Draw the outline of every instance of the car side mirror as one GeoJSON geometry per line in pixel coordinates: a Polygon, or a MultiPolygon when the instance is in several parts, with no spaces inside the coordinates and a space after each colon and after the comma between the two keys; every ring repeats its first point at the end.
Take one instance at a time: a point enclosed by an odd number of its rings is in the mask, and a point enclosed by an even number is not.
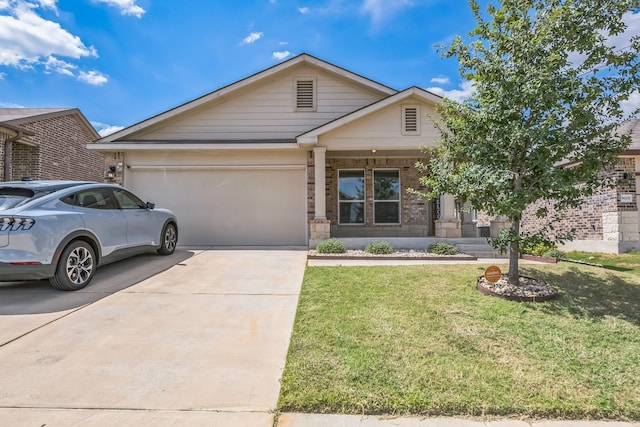
{"type": "Polygon", "coordinates": [[[151,202],[146,202],[145,207],[147,209],[151,210],[155,208],[155,204],[151,202]]]}

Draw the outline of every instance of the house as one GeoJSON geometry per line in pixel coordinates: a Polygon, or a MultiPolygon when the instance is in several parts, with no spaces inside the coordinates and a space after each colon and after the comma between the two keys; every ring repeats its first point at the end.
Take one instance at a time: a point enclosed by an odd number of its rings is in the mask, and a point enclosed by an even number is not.
{"type": "MultiPolygon", "coordinates": [[[[580,207],[563,211],[563,221],[555,225],[554,234],[567,233],[573,228],[576,232],[574,239],[561,245],[561,249],[566,251],[575,250],[591,252],[617,253],[626,252],[632,249],[640,249],[640,213],[638,209],[638,198],[640,188],[637,184],[637,179],[640,175],[640,119],[633,119],[626,122],[618,129],[618,133],[631,135],[631,144],[618,158],[617,164],[612,168],[602,172],[602,177],[612,179],[616,185],[587,198],[580,207]]],[[[522,230],[532,232],[544,225],[544,221],[536,217],[535,212],[541,205],[537,204],[530,207],[521,220],[522,230]]]]}
{"type": "Polygon", "coordinates": [[[408,192],[408,188],[421,189],[416,161],[429,161],[421,147],[436,147],[440,135],[433,122],[437,117],[435,109],[442,98],[418,87],[396,90],[307,54],[301,54],[284,62],[105,137],[88,146],[92,149],[121,156],[123,184],[161,206],[173,209],[180,221],[182,246],[262,246],[266,245],[313,246],[326,238],[373,237],[382,239],[395,237],[444,238],[476,237],[505,225],[504,221],[480,223],[474,213],[464,211],[452,195],[442,195],[437,201],[427,201],[408,192]]]}
{"type": "Polygon", "coordinates": [[[108,136],[90,145],[93,150],[123,153],[123,184],[149,199],[176,212],[181,224],[181,245],[312,245],[331,236],[422,237],[459,230],[453,198],[446,198],[439,204],[443,219],[436,220],[436,204],[408,194],[406,189],[419,187],[419,173],[414,167],[417,160],[426,160],[420,146],[434,146],[438,133],[429,117],[435,115],[434,105],[442,101],[438,96],[416,87],[398,91],[309,55],[303,54],[108,136]]]}
{"type": "Polygon", "coordinates": [[[103,154],[85,148],[87,144],[98,139],[99,135],[78,108],[0,108],[0,177],[3,181],[18,180],[24,177],[36,179],[62,179],[103,181],[105,175],[103,154]]]}

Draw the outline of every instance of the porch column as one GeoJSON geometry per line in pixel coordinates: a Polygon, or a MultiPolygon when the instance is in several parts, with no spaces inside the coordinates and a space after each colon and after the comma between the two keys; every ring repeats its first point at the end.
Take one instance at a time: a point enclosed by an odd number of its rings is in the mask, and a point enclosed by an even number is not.
{"type": "Polygon", "coordinates": [[[326,220],[326,200],[325,189],[326,175],[325,173],[326,163],[325,159],[326,155],[326,147],[313,147],[314,157],[315,184],[314,197],[315,206],[314,217],[315,220],[326,220]]]}
{"type": "Polygon", "coordinates": [[[310,222],[309,246],[314,247],[323,240],[330,238],[330,222],[326,217],[326,196],[325,192],[326,184],[326,147],[317,146],[313,148],[314,168],[314,217],[310,222]]]}
{"type": "Polygon", "coordinates": [[[449,194],[440,195],[440,217],[435,222],[435,227],[436,237],[441,238],[458,238],[462,237],[461,222],[456,215],[456,210],[455,197],[449,194]]]}

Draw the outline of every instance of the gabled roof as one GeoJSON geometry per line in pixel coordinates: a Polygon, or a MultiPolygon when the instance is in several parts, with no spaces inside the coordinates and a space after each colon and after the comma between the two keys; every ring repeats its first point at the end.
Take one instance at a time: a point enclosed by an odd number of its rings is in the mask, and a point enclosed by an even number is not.
{"type": "Polygon", "coordinates": [[[304,53],[231,84],[162,113],[102,138],[98,143],[106,143],[121,140],[130,135],[208,103],[237,91],[263,79],[268,78],[291,69],[301,64],[308,64],[327,72],[387,95],[391,95],[398,92],[391,88],[310,55],[304,53]]]}
{"type": "Polygon", "coordinates": [[[626,134],[626,133],[630,134],[631,138],[631,143],[627,149],[623,154],[633,154],[635,155],[640,154],[640,119],[631,119],[624,123],[620,126],[619,133],[626,134]]]}
{"type": "Polygon", "coordinates": [[[76,115],[80,121],[94,137],[97,140],[100,136],[87,119],[78,108],[0,108],[0,121],[10,125],[19,126],[24,124],[51,118],[61,117],[67,115],[76,115]]]}
{"type": "Polygon", "coordinates": [[[434,104],[438,104],[442,102],[442,97],[420,88],[414,86],[400,92],[341,117],[298,136],[297,139],[298,144],[316,144],[319,136],[333,130],[353,122],[361,118],[383,109],[388,106],[406,99],[412,97],[418,98],[426,102],[434,104]]]}

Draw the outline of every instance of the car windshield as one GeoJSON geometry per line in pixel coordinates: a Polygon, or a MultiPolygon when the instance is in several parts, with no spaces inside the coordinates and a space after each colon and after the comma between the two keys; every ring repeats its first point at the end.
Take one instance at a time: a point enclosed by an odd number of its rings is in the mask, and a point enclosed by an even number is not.
{"type": "Polygon", "coordinates": [[[0,211],[6,210],[17,206],[29,200],[34,197],[35,193],[30,189],[7,187],[0,187],[0,211]]]}

